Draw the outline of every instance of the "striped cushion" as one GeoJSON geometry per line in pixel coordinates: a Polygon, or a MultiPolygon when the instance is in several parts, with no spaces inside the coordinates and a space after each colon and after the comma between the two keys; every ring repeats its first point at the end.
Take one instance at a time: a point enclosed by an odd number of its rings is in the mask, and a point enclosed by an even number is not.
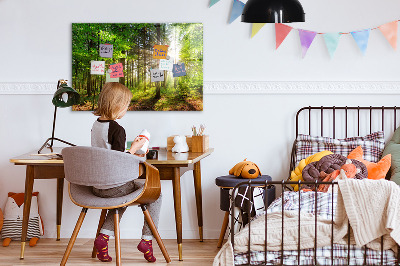
{"type": "Polygon", "coordinates": [[[383,131],[379,131],[370,134],[363,137],[354,137],[342,139],[335,139],[327,137],[314,136],[299,134],[296,140],[296,155],[295,160],[296,166],[303,159],[316,153],[324,150],[328,150],[334,153],[340,154],[347,157],[350,152],[358,146],[361,146],[364,152],[364,159],[371,162],[377,162],[380,160],[384,147],[384,135],[383,131]]]}
{"type": "MultiPolygon", "coordinates": [[[[11,220],[4,220],[3,227],[1,233],[3,239],[6,238],[10,238],[13,240],[21,240],[22,224],[22,218],[17,218],[19,219],[11,220]]],[[[27,239],[30,239],[34,237],[40,238],[40,237],[39,217],[33,217],[29,219],[28,226],[27,239]]]]}

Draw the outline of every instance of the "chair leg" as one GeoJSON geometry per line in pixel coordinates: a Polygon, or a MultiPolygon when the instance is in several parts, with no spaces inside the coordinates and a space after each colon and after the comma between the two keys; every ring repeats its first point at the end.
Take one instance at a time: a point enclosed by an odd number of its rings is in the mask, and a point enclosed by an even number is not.
{"type": "Polygon", "coordinates": [[[71,252],[73,246],[78,234],[84,219],[87,212],[87,208],[82,208],[82,210],[79,217],[73,232],[67,247],[61,262],[60,265],[63,266],[65,265],[71,252]]]}
{"type": "Polygon", "coordinates": [[[119,266],[121,265],[121,254],[120,239],[120,235],[119,218],[119,214],[118,209],[115,209],[114,220],[114,225],[115,243],[116,261],[116,265],[119,266]]]}
{"type": "Polygon", "coordinates": [[[225,214],[221,229],[219,240],[217,246],[217,248],[220,248],[222,245],[228,224],[229,220],[229,211],[226,211],[225,214]]]}
{"type": "Polygon", "coordinates": [[[167,263],[170,263],[171,261],[171,260],[167,251],[164,245],[156,227],[152,219],[150,214],[145,205],[140,205],[144,214],[145,219],[149,226],[151,230],[153,235],[155,238],[164,257],[167,263]]]}
{"type": "MultiPolygon", "coordinates": [[[[105,221],[105,218],[107,213],[107,209],[102,209],[102,211],[100,217],[97,231],[96,236],[95,240],[97,238],[103,225],[105,221]]],[[[97,251],[94,245],[93,244],[92,257],[92,258],[96,258],[97,252],[97,251]]]]}

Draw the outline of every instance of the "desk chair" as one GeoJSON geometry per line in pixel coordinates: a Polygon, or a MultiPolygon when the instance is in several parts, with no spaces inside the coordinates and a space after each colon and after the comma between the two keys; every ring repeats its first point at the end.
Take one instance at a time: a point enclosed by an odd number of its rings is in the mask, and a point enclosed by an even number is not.
{"type": "MultiPolygon", "coordinates": [[[[97,237],[102,226],[108,209],[117,209],[114,218],[116,265],[121,265],[120,233],[118,208],[130,205],[140,205],[146,219],[167,263],[171,261],[153,221],[145,205],[145,204],[153,202],[160,196],[161,188],[159,173],[157,169],[151,165],[144,162],[139,165],[142,166],[142,176],[145,176],[144,187],[132,193],[122,197],[112,198],[103,198],[95,196],[92,192],[92,186],[116,185],[127,182],[134,176],[140,176],[137,164],[143,160],[136,156],[118,151],[109,150],[102,148],[76,146],[62,149],[62,153],[64,164],[65,179],[69,181],[69,196],[73,203],[81,207],[82,210],[71,237],[60,265],[65,265],[69,256],[88,209],[102,209],[96,237],[97,237]]],[[[92,258],[96,256],[96,251],[94,248],[92,258]]]]}

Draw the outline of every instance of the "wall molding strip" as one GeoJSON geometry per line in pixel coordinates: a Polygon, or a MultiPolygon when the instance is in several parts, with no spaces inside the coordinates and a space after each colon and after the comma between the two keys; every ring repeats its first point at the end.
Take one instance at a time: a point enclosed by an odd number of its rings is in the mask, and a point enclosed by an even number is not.
{"type": "MultiPolygon", "coordinates": [[[[204,95],[235,94],[400,94],[400,81],[270,81],[255,82],[251,81],[247,82],[243,81],[204,81],[204,95]]],[[[9,83],[0,83],[0,94],[6,95],[21,94],[54,94],[57,83],[43,82],[35,82],[29,83],[11,82],[9,83]]]]}

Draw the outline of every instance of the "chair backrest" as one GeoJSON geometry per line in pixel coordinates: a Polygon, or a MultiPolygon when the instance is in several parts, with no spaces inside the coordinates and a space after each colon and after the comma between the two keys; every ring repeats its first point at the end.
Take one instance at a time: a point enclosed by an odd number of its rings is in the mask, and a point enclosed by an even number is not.
{"type": "Polygon", "coordinates": [[[139,163],[145,160],[140,157],[123,152],[94,147],[75,146],[62,149],[62,153],[64,164],[65,179],[72,183],[80,185],[100,187],[105,186],[116,186],[120,185],[139,177],[139,163]]]}

